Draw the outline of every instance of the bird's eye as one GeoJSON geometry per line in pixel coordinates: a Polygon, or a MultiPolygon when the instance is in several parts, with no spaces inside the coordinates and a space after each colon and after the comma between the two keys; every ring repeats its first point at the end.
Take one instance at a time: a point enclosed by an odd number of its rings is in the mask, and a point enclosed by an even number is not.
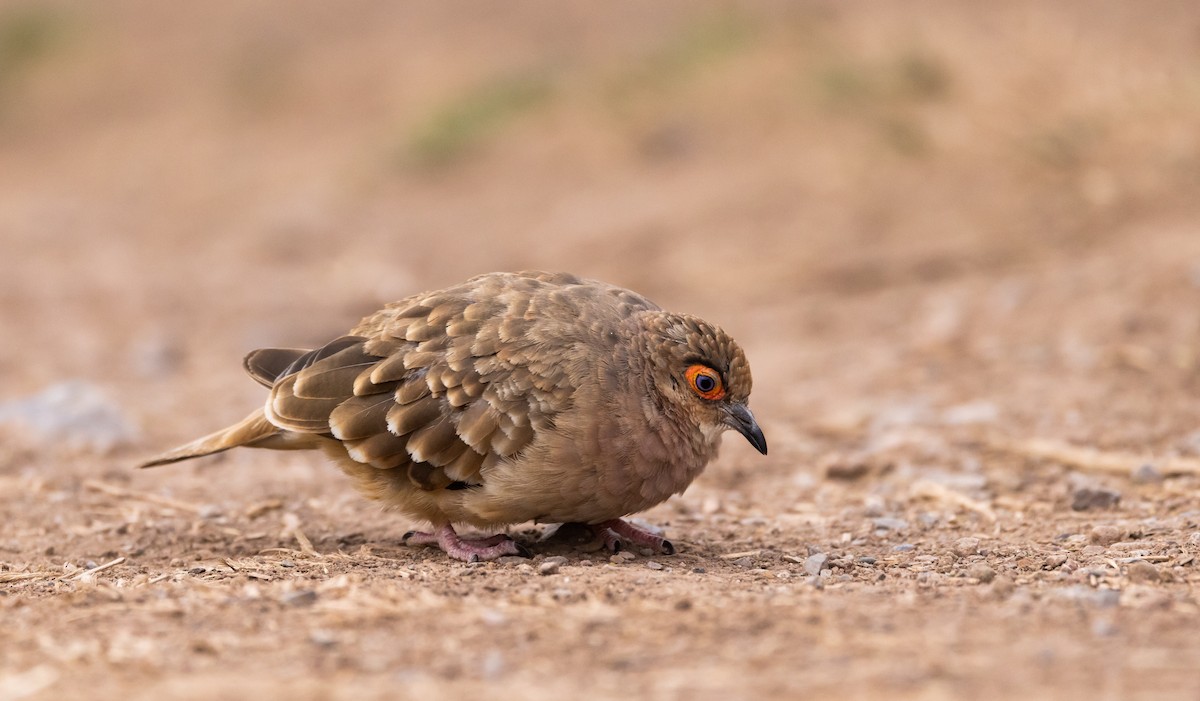
{"type": "Polygon", "coordinates": [[[705,365],[696,364],[689,367],[686,372],[686,377],[692,390],[702,398],[711,401],[719,400],[725,396],[725,389],[718,373],[705,365]]]}

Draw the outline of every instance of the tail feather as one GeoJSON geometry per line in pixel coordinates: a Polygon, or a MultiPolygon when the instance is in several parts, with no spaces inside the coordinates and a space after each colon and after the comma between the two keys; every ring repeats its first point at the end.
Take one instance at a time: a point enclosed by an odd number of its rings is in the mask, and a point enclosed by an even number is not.
{"type": "Polygon", "coordinates": [[[260,445],[264,443],[276,443],[282,432],[279,428],[268,421],[262,409],[258,409],[240,422],[225,429],[213,433],[161,454],[139,465],[142,468],[158,466],[198,457],[219,453],[235,447],[260,445]]]}

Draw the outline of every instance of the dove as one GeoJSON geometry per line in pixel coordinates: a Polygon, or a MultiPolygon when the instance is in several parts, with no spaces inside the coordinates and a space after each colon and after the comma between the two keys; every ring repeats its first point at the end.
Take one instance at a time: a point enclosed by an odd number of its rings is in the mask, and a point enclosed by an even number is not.
{"type": "Polygon", "coordinates": [[[725,331],[695,316],[666,312],[637,292],[560,272],[487,273],[444,289],[412,295],[369,315],[347,334],[315,349],[268,348],[250,352],[243,361],[248,374],[270,391],[265,404],[234,425],[147,460],[140,467],[157,466],[221,452],[238,446],[284,450],[319,449],[333,460],[365,496],[432,526],[430,530],[405,534],[404,541],[411,546],[436,546],[452,558],[472,562],[530,553],[504,532],[480,539],[460,536],[455,525],[491,531],[526,522],[583,524],[612,551],[632,545],[671,555],[673,543],[624,519],[682,493],[716,456],[723,432],[734,429],[765,456],[767,442],[748,405],[753,379],[743,350],[725,331]]]}

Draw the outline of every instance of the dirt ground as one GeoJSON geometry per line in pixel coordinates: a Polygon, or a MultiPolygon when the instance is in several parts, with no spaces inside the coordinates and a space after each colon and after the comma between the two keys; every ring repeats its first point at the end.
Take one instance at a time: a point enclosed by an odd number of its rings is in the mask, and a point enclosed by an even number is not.
{"type": "Polygon", "coordinates": [[[270,699],[497,698],[1196,699],[1200,690],[1200,7],[1194,3],[607,3],[603,4],[125,2],[4,3],[0,16],[0,699],[270,699]],[[137,460],[239,419],[265,397],[240,366],[253,347],[320,345],[388,300],[491,270],[562,269],[632,287],[670,309],[695,313],[723,326],[745,347],[756,380],[751,402],[771,446],[766,458],[731,434],[717,462],[684,494],[636,518],[665,530],[678,555],[610,557],[531,524],[511,530],[535,549],[535,558],[467,565],[399,543],[414,523],[363,500],[321,456],[246,450],[159,470],[135,471],[137,460]]]}

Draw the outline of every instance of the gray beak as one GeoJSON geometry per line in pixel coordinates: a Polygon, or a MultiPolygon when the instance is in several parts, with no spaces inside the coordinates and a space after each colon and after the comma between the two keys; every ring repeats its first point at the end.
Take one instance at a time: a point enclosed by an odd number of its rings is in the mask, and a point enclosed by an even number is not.
{"type": "Polygon", "coordinates": [[[744,404],[731,404],[728,409],[729,421],[729,426],[743,435],[751,444],[757,450],[763,455],[767,455],[767,444],[764,436],[753,415],[744,404]]]}

